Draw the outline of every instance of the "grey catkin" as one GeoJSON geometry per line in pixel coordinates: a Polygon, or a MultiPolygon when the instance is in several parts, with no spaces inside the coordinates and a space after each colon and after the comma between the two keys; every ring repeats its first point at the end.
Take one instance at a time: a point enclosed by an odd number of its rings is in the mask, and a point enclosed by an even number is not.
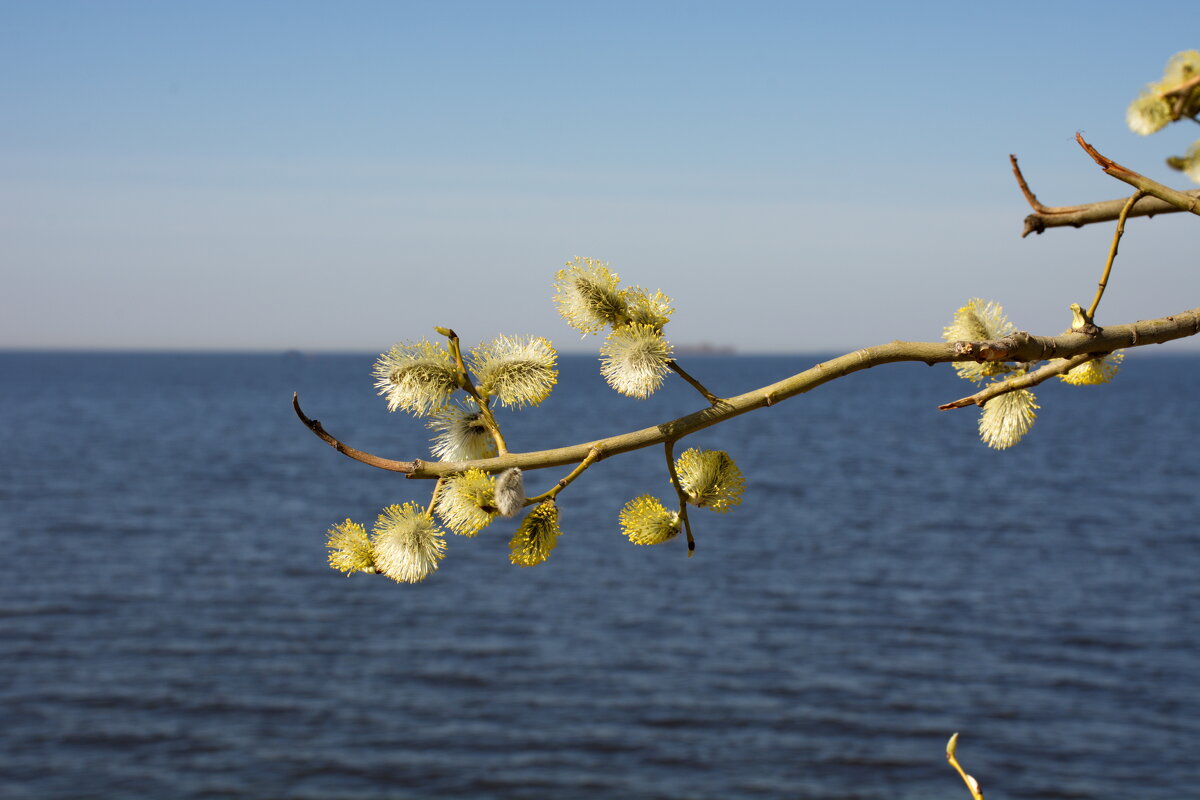
{"type": "Polygon", "coordinates": [[[494,497],[496,507],[503,516],[512,517],[519,513],[524,506],[526,498],[522,471],[518,468],[512,467],[499,474],[495,481],[494,497]]]}

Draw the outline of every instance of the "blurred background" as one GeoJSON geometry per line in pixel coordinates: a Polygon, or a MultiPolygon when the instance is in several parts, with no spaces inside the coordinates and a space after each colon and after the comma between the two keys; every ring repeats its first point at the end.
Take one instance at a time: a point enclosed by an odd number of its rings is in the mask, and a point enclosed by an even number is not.
{"type": "MultiPolygon", "coordinates": [[[[1195,782],[1200,549],[1193,459],[1199,372],[1192,340],[1131,352],[1114,384],[1102,388],[1038,387],[1039,422],[1017,448],[995,453],[978,442],[975,410],[935,411],[970,390],[948,366],[888,365],[689,437],[682,445],[729,450],[748,478],[743,504],[729,514],[695,513],[698,553],[688,560],[683,541],[638,548],[620,536],[616,513],[634,495],[671,493],[658,449],[599,463],[561,496],[563,536],[547,564],[523,570],[507,563],[513,521],[499,521],[474,540],[451,536],[442,569],[415,587],[326,567],[325,530],[348,517],[369,525],[386,504],[427,501],[431,486],[343,459],[295,421],[291,393],[344,442],[394,459],[426,456],[429,432],[411,416],[388,413],[369,373],[376,353],[449,324],[470,344],[498,333],[548,336],[562,349],[560,385],[542,407],[501,419],[515,451],[571,444],[671,419],[702,404],[680,381],[644,402],[616,396],[597,374],[596,339],[579,340],[550,302],[552,272],[576,254],[609,261],[627,282],[666,291],[678,309],[666,332],[675,344],[732,347],[739,356],[680,356],[686,368],[723,396],[779,380],[836,352],[898,338],[933,340],[968,297],[1000,301],[1018,327],[1056,334],[1093,291],[1112,235],[1110,225],[1018,238],[1027,210],[1006,161],[1015,152],[1041,201],[1058,206],[1125,195],[1077,149],[1076,129],[1107,155],[1176,187],[1188,184],[1162,164],[1197,136],[1181,125],[1144,139],[1126,129],[1124,108],[1187,41],[1194,8],[1170,2],[1134,19],[1117,3],[826,7],[802,3],[503,4],[0,2],[0,275],[0,671],[0,798],[966,798],[943,756],[947,738],[960,731],[959,756],[990,798],[1169,798],[1195,782]]],[[[1131,221],[1097,322],[1126,322],[1187,309],[1199,295],[1187,218],[1131,221]]],[[[553,470],[528,476],[533,492],[561,477],[553,470]]]]}

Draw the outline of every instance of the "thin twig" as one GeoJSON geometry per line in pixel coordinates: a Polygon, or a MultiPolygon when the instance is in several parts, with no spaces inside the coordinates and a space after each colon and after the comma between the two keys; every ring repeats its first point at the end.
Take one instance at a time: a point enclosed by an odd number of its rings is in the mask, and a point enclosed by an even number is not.
{"type": "Polygon", "coordinates": [[[677,473],[673,452],[675,440],[669,439],[664,442],[664,446],[670,479],[678,497],[679,505],[679,514],[684,526],[688,545],[688,558],[693,557],[695,550],[695,542],[688,517],[687,500],[687,495],[682,486],[677,473]]]}
{"type": "Polygon", "coordinates": [[[319,420],[311,419],[305,415],[299,404],[298,393],[293,394],[293,409],[301,421],[317,436],[341,453],[353,459],[377,468],[389,471],[411,474],[419,469],[422,462],[416,460],[407,462],[385,459],[357,449],[343,443],[325,431],[319,420]]]}
{"type": "Polygon", "coordinates": [[[439,476],[435,484],[426,512],[427,515],[432,516],[439,495],[446,481],[446,476],[439,476]]]}
{"type": "Polygon", "coordinates": [[[947,760],[958,773],[963,780],[971,794],[973,800],[984,800],[983,795],[976,780],[965,771],[956,758],[956,750],[958,733],[955,733],[950,739],[946,749],[947,760]]]}
{"type": "Polygon", "coordinates": [[[988,401],[1003,394],[1035,386],[1054,376],[1064,374],[1076,367],[1091,360],[1096,356],[1089,354],[1081,354],[1065,360],[1056,360],[1033,372],[991,384],[984,389],[972,395],[938,406],[939,410],[952,410],[973,405],[982,406],[988,401]]]}
{"type": "Polygon", "coordinates": [[[674,371],[694,388],[712,405],[717,405],[721,399],[717,397],[708,390],[697,380],[683,369],[676,360],[672,359],[667,362],[667,366],[674,371]]]}
{"type": "Polygon", "coordinates": [[[527,499],[526,505],[534,504],[545,500],[554,498],[567,486],[581,475],[593,463],[601,458],[603,454],[600,449],[593,447],[582,461],[567,475],[556,483],[550,490],[531,498],[527,499]]]}
{"type": "Polygon", "coordinates": [[[1014,154],[1010,154],[1010,163],[1016,180],[1029,205],[1040,214],[1063,214],[1080,212],[1086,209],[1087,205],[1081,206],[1051,207],[1045,206],[1039,202],[1029,187],[1018,165],[1017,159],[1014,154]]]}
{"type": "Polygon", "coordinates": [[[1165,202],[1181,210],[1200,215],[1200,198],[1170,188],[1123,166],[1101,154],[1091,145],[1083,139],[1082,134],[1076,133],[1076,140],[1085,151],[1102,169],[1105,173],[1165,202]]]}
{"type": "MultiPolygon", "coordinates": [[[[1039,234],[1052,227],[1081,227],[1085,225],[1116,220],[1121,213],[1127,200],[1123,198],[1072,206],[1053,207],[1044,205],[1038,200],[1029,187],[1018,165],[1015,155],[1009,155],[1015,179],[1026,200],[1036,213],[1027,216],[1024,221],[1022,239],[1033,233],[1039,234]]],[[[1127,217],[1152,216],[1163,213],[1173,213],[1183,210],[1191,210],[1155,197],[1148,197],[1127,213],[1127,217]]],[[[1200,189],[1175,193],[1200,202],[1200,189]]]]}
{"type": "Polygon", "coordinates": [[[452,329],[437,327],[437,331],[448,338],[455,363],[460,388],[474,399],[480,412],[481,419],[496,445],[499,455],[505,455],[509,451],[490,407],[490,398],[481,396],[471,377],[465,365],[461,350],[461,344],[458,336],[452,329]]]}
{"type": "MultiPolygon", "coordinates": [[[[1034,233],[1039,234],[1050,228],[1065,227],[1079,228],[1091,224],[1109,222],[1117,218],[1127,199],[1123,197],[1079,206],[1080,210],[1067,213],[1036,213],[1025,216],[1022,239],[1034,233]]],[[[1130,212],[1129,217],[1153,217],[1160,214],[1178,213],[1182,209],[1154,197],[1146,197],[1130,212]]],[[[1180,193],[1200,200],[1200,189],[1180,193]]]]}
{"type": "Polygon", "coordinates": [[[1114,236],[1107,259],[1105,268],[1098,284],[1097,292],[1087,313],[1087,318],[1093,321],[1099,303],[1104,293],[1118,249],[1119,243],[1124,231],[1125,222],[1132,208],[1146,194],[1139,190],[1131,196],[1122,209],[1118,218],[1114,236]]]}

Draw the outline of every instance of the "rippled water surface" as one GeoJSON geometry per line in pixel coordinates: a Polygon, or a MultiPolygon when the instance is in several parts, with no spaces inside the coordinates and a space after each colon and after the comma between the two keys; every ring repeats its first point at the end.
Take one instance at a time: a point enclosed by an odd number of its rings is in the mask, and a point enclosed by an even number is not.
{"type": "MultiPolygon", "coordinates": [[[[370,384],[371,356],[104,355],[0,353],[0,675],[0,798],[886,798],[890,800],[967,796],[942,755],[947,737],[961,731],[960,757],[990,798],[1172,798],[1190,796],[1200,781],[1200,533],[1197,529],[1200,358],[1131,356],[1115,384],[1100,388],[1041,387],[1039,420],[1027,442],[1000,454],[977,443],[974,411],[936,412],[936,405],[969,392],[948,367],[883,366],[693,436],[687,445],[730,450],[748,477],[744,503],[727,516],[696,510],[697,556],[687,560],[682,540],[648,549],[620,537],[615,518],[624,501],[645,491],[669,498],[661,449],[599,463],[561,496],[563,538],[546,565],[519,570],[506,559],[513,521],[499,521],[475,539],[452,538],[442,569],[422,585],[404,587],[377,576],[344,577],[325,566],[324,530],[347,517],[369,523],[385,504],[426,499],[431,486],[350,462],[308,433],[290,412],[291,391],[336,435],[360,448],[399,459],[426,455],[426,431],[408,415],[388,414],[370,384]]],[[[514,450],[564,445],[655,423],[700,407],[685,385],[638,403],[606,389],[591,358],[563,358],[560,386],[542,408],[502,419],[514,450]]],[[[733,395],[812,365],[814,358],[696,358],[684,363],[718,394],[733,395]]],[[[565,469],[528,475],[531,491],[547,488],[565,469]]]]}

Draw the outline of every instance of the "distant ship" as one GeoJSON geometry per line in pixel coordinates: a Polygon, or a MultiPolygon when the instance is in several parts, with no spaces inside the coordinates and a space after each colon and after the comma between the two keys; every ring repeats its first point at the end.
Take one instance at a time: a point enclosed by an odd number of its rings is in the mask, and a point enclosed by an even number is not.
{"type": "Polygon", "coordinates": [[[673,347],[673,353],[677,355],[694,356],[730,356],[735,354],[735,348],[731,345],[720,345],[704,342],[702,343],[677,345],[673,347]]]}

